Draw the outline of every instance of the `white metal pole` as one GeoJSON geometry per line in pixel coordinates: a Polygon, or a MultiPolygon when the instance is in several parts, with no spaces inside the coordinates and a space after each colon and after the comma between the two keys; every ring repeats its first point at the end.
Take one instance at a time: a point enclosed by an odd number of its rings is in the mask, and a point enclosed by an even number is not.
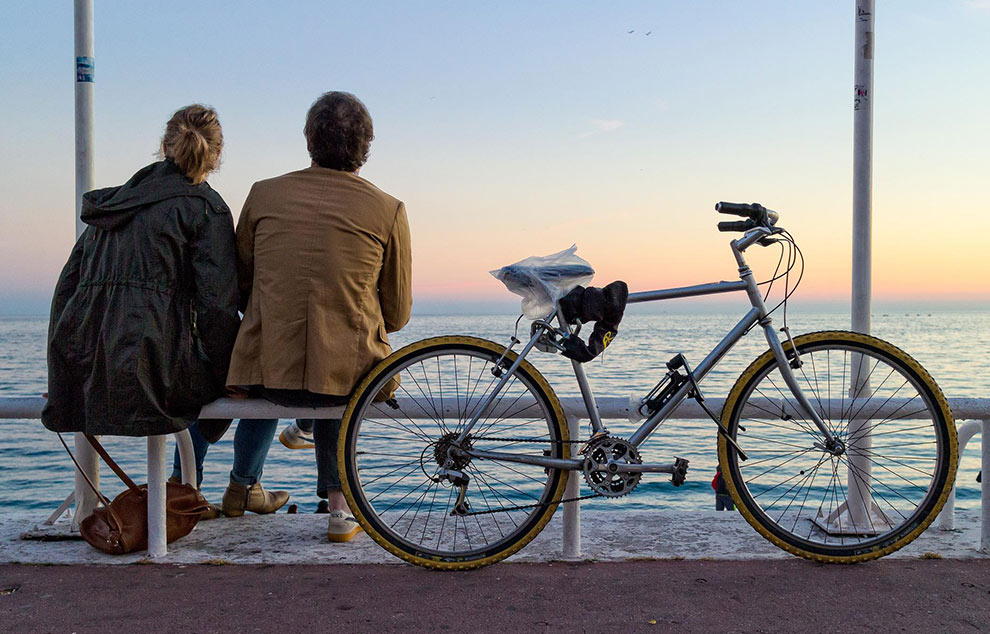
{"type": "Polygon", "coordinates": [[[147,437],[147,474],[148,478],[147,493],[148,556],[152,558],[163,557],[167,554],[166,489],[166,470],[165,466],[166,454],[166,435],[157,435],[147,437]]]}
{"type": "MultiPolygon", "coordinates": [[[[954,529],[954,514],[957,488],[958,484],[958,479],[953,486],[938,519],[938,527],[942,530],[950,531],[954,529]]],[[[976,421],[967,421],[957,427],[958,443],[958,454],[961,458],[964,454],[967,444],[974,435],[982,431],[984,423],[976,421]]],[[[990,503],[990,498],[988,498],[986,503],[990,503]]]]}
{"type": "MultiPolygon", "coordinates": [[[[93,97],[94,89],[93,0],[75,0],[74,5],[75,108],[75,156],[76,238],[82,234],[85,226],[80,219],[82,195],[93,188],[93,97]]],[[[75,530],[80,520],[89,515],[97,503],[96,495],[89,487],[81,474],[76,472],[74,492],[76,507],[72,525],[75,530]]],[[[77,433],[74,437],[74,446],[77,460],[95,486],[99,487],[99,462],[96,454],[82,434],[77,433]]]]}
{"type": "MultiPolygon", "coordinates": [[[[576,501],[563,504],[563,520],[562,555],[564,559],[578,559],[581,555],[581,535],[580,502],[576,501]]],[[[568,475],[568,481],[566,485],[564,495],[565,499],[578,497],[580,493],[580,471],[571,471],[568,475]]],[[[571,440],[578,440],[580,437],[581,423],[576,417],[568,416],[569,435],[571,440]]],[[[571,444],[572,453],[578,445],[571,444]]]]}
{"type": "Polygon", "coordinates": [[[872,203],[872,116],[873,78],[874,22],[874,0],[856,0],[854,95],[853,215],[853,250],[852,273],[851,326],[854,331],[869,334],[871,327],[871,225],[872,203]]]}
{"type": "Polygon", "coordinates": [[[181,478],[182,482],[198,488],[196,464],[195,463],[195,454],[190,433],[187,429],[175,434],[176,443],[180,459],[181,478]]]}

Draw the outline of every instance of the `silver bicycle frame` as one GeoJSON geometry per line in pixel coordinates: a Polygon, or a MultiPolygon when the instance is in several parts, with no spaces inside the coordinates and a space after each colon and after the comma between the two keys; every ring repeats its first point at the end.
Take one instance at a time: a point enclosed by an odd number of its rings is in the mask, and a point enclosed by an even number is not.
{"type": "MultiPolygon", "coordinates": [[[[748,247],[771,234],[769,229],[758,227],[748,231],[744,236],[729,243],[738,265],[740,281],[724,281],[685,287],[630,293],[627,303],[640,303],[741,291],[746,291],[752,307],[748,312],[692,371],[694,382],[700,383],[734,345],[752,328],[757,325],[761,327],[783,378],[805,416],[816,425],[826,442],[833,443],[833,435],[802,391],[794,375],[782,345],[773,326],[752,271],[746,263],[743,254],[748,247]]],[[[631,444],[639,447],[661,423],[668,418],[692,390],[692,381],[686,381],[666,404],[646,419],[628,439],[631,444]]],[[[574,458],[566,459],[488,451],[473,448],[465,452],[475,457],[537,465],[553,468],[579,469],[584,461],[574,458]]],[[[539,329],[527,343],[491,393],[482,401],[474,414],[459,436],[458,442],[463,441],[542,335],[539,329]]],[[[572,360],[573,369],[594,433],[605,432],[592,390],[582,364],[572,360]]],[[[556,318],[562,330],[571,331],[557,308],[544,321],[549,322],[556,318]]]]}

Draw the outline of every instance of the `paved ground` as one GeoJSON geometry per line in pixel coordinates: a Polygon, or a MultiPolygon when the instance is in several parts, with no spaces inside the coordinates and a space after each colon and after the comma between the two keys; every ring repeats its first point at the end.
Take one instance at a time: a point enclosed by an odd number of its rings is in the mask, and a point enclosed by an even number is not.
{"type": "Polygon", "coordinates": [[[326,542],[324,517],[312,515],[249,516],[200,523],[191,535],[170,545],[168,557],[149,563],[144,553],[115,557],[99,553],[81,541],[40,541],[20,538],[39,518],[22,514],[0,515],[0,634],[42,632],[184,634],[206,633],[385,632],[618,632],[990,632],[990,557],[978,554],[979,514],[957,512],[955,532],[931,529],[906,548],[880,561],[853,566],[823,566],[794,558],[765,541],[737,513],[659,512],[582,513],[583,562],[561,562],[560,513],[535,541],[505,563],[467,573],[436,573],[405,565],[362,535],[347,545],[326,542]]]}
{"type": "Polygon", "coordinates": [[[0,632],[26,634],[37,632],[195,634],[246,632],[480,632],[679,632],[856,633],[865,632],[985,632],[990,630],[990,560],[887,560],[852,566],[829,566],[791,559],[736,561],[656,561],[605,563],[502,564],[469,573],[436,573],[409,566],[353,565],[180,565],[68,566],[0,565],[0,632]]]}

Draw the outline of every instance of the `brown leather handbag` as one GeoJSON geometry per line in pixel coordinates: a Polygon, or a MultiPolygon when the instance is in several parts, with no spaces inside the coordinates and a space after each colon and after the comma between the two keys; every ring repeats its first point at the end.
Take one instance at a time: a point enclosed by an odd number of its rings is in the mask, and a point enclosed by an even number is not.
{"type": "MultiPolygon", "coordinates": [[[[147,515],[147,485],[137,486],[112,459],[96,438],[87,434],[86,438],[105,462],[124,483],[128,488],[110,501],[92,484],[80,468],[80,471],[103,505],[81,521],[79,526],[80,532],[86,541],[95,548],[110,554],[124,554],[147,549],[148,534],[147,515]]],[[[190,485],[171,482],[166,482],[166,542],[170,543],[189,534],[195,526],[203,512],[209,509],[209,504],[199,491],[190,485]]],[[[60,439],[79,469],[78,463],[59,435],[60,439]]]]}

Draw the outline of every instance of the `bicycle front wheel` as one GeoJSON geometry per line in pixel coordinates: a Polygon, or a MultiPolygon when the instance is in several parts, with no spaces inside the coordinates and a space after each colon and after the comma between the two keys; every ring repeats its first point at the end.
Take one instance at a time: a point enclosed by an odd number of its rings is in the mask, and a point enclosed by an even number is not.
{"type": "MultiPolygon", "coordinates": [[[[453,468],[467,476],[466,509],[461,506],[455,514],[460,488],[437,476],[447,459],[449,448],[499,382],[499,377],[518,356],[508,353],[497,372],[492,373],[506,348],[492,342],[471,337],[447,336],[419,341],[392,354],[372,370],[350,399],[342,424],[338,453],[344,493],[364,531],[389,552],[411,563],[435,569],[470,569],[494,563],[518,551],[541,531],[553,514],[563,493],[568,472],[529,464],[494,461],[461,454],[453,468]],[[394,392],[394,400],[380,402],[388,392],[394,392]]],[[[476,422],[461,447],[536,456],[570,457],[568,430],[560,402],[537,368],[524,361],[476,422]]]]}
{"type": "Polygon", "coordinates": [[[808,334],[794,339],[802,364],[793,371],[802,390],[832,434],[845,444],[845,451],[836,456],[824,449],[824,437],[814,423],[805,415],[784,382],[772,352],[766,352],[749,366],[731,390],[723,411],[723,423],[749,459],[744,462],[723,437],[719,439],[719,462],[733,498],[748,522],[773,543],[794,554],[822,562],[849,563],[879,558],[908,544],[929,526],[941,509],[952,487],[958,458],[955,425],[945,397],[931,376],[910,356],[887,342],[862,334],[834,331],[808,334]]]}

